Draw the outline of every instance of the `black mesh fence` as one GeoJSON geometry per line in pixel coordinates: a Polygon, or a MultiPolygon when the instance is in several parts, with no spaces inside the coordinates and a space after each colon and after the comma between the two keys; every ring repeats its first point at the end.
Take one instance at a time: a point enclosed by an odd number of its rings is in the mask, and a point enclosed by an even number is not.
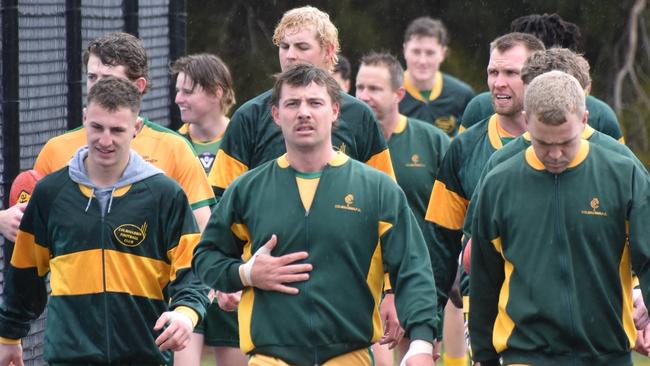
{"type": "MultiPolygon", "coordinates": [[[[77,114],[70,112],[71,103],[81,108],[83,101],[70,90],[70,83],[82,79],[82,94],[85,98],[85,75],[70,75],[69,70],[73,70],[82,62],[77,48],[70,50],[74,37],[81,40],[82,49],[93,39],[110,32],[127,30],[138,34],[143,40],[149,56],[150,78],[151,87],[143,100],[142,115],[165,126],[170,125],[170,78],[168,71],[170,44],[169,9],[186,2],[175,0],[140,0],[135,2],[138,6],[134,13],[138,17],[135,30],[125,24],[125,9],[134,7],[130,0],[2,0],[2,13],[7,14],[17,8],[18,25],[13,33],[2,27],[0,51],[4,51],[5,37],[18,38],[17,62],[18,82],[19,113],[10,114],[4,102],[0,111],[0,150],[0,167],[3,173],[0,195],[6,205],[5,184],[13,179],[14,173],[6,166],[15,159],[7,159],[6,148],[16,152],[17,160],[13,163],[22,170],[31,169],[40,150],[47,140],[64,132],[71,126],[77,126],[82,123],[77,114]],[[19,126],[20,134],[18,140],[10,139],[5,132],[5,126],[19,126]],[[78,9],[78,26],[70,27],[74,12],[71,7],[78,9]],[[69,34],[71,29],[81,34],[69,34]],[[75,56],[69,57],[73,51],[75,56]]],[[[43,338],[46,318],[46,314],[32,324],[30,335],[23,340],[25,365],[43,365],[43,338]]],[[[0,250],[0,293],[2,289],[6,252],[0,250]]],[[[0,89],[0,100],[5,100],[7,90],[4,82],[0,89]]],[[[11,68],[0,62],[0,74],[11,68]]],[[[0,235],[0,244],[8,247],[0,235]]]]}

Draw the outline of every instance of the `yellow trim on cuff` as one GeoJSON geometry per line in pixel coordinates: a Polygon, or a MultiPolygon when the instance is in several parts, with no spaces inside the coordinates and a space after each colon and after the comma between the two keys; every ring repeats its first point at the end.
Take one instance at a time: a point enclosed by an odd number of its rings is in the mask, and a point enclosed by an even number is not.
{"type": "Polygon", "coordinates": [[[194,328],[197,324],[199,320],[199,316],[197,312],[193,309],[187,306],[179,306],[174,309],[174,312],[177,312],[188,316],[190,319],[192,323],[192,324],[194,328]]]}
{"type": "Polygon", "coordinates": [[[7,345],[20,345],[21,343],[21,339],[12,339],[8,338],[0,337],[0,344],[7,345]]]}

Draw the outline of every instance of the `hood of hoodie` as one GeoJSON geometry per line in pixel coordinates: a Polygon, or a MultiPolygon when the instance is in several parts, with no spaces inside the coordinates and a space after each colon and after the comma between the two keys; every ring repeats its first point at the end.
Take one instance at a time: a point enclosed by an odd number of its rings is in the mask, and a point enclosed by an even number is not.
{"type": "Polygon", "coordinates": [[[69,163],[69,175],[72,180],[77,183],[91,188],[92,192],[85,210],[87,211],[94,197],[96,198],[101,208],[102,215],[109,213],[112,202],[113,194],[116,189],[141,181],[151,176],[164,173],[162,171],[144,160],[139,154],[131,149],[129,160],[123,174],[113,186],[109,187],[101,188],[95,185],[90,179],[84,165],[84,161],[88,154],[88,146],[79,148],[69,163]]]}

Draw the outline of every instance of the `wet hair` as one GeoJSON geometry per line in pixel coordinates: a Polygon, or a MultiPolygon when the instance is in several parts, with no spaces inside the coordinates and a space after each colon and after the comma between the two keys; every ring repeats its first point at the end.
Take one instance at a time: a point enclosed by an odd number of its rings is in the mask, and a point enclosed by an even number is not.
{"type": "Polygon", "coordinates": [[[111,76],[101,79],[95,83],[88,93],[87,98],[87,105],[91,105],[92,103],[96,103],[110,112],[114,112],[123,107],[129,108],[133,113],[138,114],[140,110],[140,106],[142,95],[136,86],[131,82],[122,78],[111,76]]]}
{"type": "Polygon", "coordinates": [[[404,35],[404,43],[408,42],[413,37],[432,37],[436,38],[441,46],[448,46],[448,33],[446,28],[442,21],[425,16],[417,18],[410,23],[407,28],[404,35]]]}
{"type": "Polygon", "coordinates": [[[333,46],[333,52],[329,64],[329,68],[333,67],[337,63],[340,50],[340,44],[338,36],[338,31],[334,24],[332,23],[328,14],[312,6],[305,6],[303,7],[295,8],[285,12],[275,29],[272,40],[275,45],[279,46],[287,32],[291,33],[300,31],[305,28],[313,28],[316,33],[316,38],[322,48],[326,50],[329,46],[333,46]]]}
{"type": "Polygon", "coordinates": [[[271,105],[278,107],[281,96],[282,88],[285,84],[293,86],[304,87],[314,83],[320,86],[325,86],[333,104],[340,104],[342,91],[339,85],[333,77],[326,71],[312,65],[304,64],[298,64],[281,73],[276,75],[276,81],[272,90],[271,101],[271,105]]]}
{"type": "Polygon", "coordinates": [[[517,18],[511,22],[510,29],[511,32],[519,32],[533,34],[542,41],[547,48],[558,47],[567,48],[575,52],[577,52],[581,38],[581,34],[579,28],[576,24],[565,21],[556,13],[550,14],[531,14],[517,18]]]}
{"type": "Polygon", "coordinates": [[[576,78],[568,74],[561,71],[554,70],[543,74],[535,78],[525,90],[524,103],[524,110],[530,116],[535,116],[540,122],[550,125],[560,125],[566,122],[566,118],[567,114],[573,114],[578,116],[582,116],[586,109],[586,100],[584,91],[576,78]]]}
{"type": "Polygon", "coordinates": [[[390,54],[385,52],[380,53],[372,52],[365,55],[361,58],[360,62],[362,66],[381,66],[386,67],[389,73],[391,86],[392,90],[396,90],[402,86],[404,70],[397,58],[390,54]]]}
{"type": "Polygon", "coordinates": [[[565,72],[576,78],[585,90],[591,83],[589,72],[589,64],[583,57],[566,48],[553,48],[542,51],[535,52],[529,56],[522,69],[521,76],[524,84],[529,84],[536,77],[542,74],[553,70],[557,70],[565,72]]]}
{"type": "Polygon", "coordinates": [[[148,66],[147,55],[142,41],[138,38],[130,34],[121,32],[113,32],[95,39],[90,42],[83,54],[83,63],[86,67],[91,54],[98,57],[102,64],[112,66],[125,66],[126,76],[133,81],[141,77],[147,80],[147,85],[143,93],[148,89],[150,83],[148,77],[148,66]]]}
{"type": "Polygon", "coordinates": [[[224,114],[227,114],[230,108],[236,103],[231,74],[226,64],[216,55],[204,53],[205,54],[195,54],[182,57],[172,63],[171,68],[172,75],[177,75],[182,72],[191,79],[192,85],[192,92],[198,84],[207,94],[216,95],[218,89],[222,89],[223,95],[220,102],[220,106],[224,114]]]}
{"type": "Polygon", "coordinates": [[[490,43],[490,51],[497,50],[502,53],[507,51],[519,45],[523,46],[530,52],[544,50],[545,48],[544,44],[537,38],[531,34],[514,32],[515,33],[510,33],[500,36],[490,43]]]}

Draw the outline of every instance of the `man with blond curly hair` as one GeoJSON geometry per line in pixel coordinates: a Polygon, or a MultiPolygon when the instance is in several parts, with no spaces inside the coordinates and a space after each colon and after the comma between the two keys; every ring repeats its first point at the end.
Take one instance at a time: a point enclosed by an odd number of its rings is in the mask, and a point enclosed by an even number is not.
{"type": "MultiPolygon", "coordinates": [[[[273,120],[271,113],[271,89],[243,104],[233,115],[222,139],[209,180],[218,197],[222,195],[226,188],[239,176],[263,163],[277,158],[287,151],[282,133],[273,120]]],[[[314,7],[306,6],[287,11],[276,27],[272,41],[277,46],[281,70],[285,71],[297,64],[309,64],[332,73],[340,47],[337,29],[331,21],[328,14],[314,7]]],[[[393,169],[387,147],[372,111],[364,103],[342,92],[341,111],[331,137],[333,146],[353,159],[363,162],[394,177],[393,169]]],[[[239,295],[217,292],[217,300],[223,309],[235,310],[239,301],[239,295]]],[[[239,344],[238,330],[233,327],[230,331],[232,338],[230,344],[239,344]]]]}

